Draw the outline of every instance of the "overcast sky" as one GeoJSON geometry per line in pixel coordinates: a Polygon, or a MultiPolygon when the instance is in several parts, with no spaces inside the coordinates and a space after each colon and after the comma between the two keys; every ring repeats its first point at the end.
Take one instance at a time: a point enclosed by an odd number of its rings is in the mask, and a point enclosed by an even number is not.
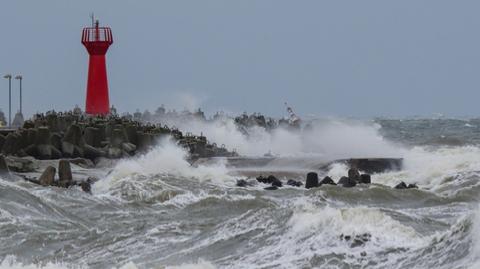
{"type": "MultiPolygon", "coordinates": [[[[77,104],[84,108],[88,56],[80,41],[81,29],[90,24],[89,13],[93,11],[103,25],[111,26],[115,40],[107,55],[111,102],[121,111],[133,111],[137,108],[153,110],[161,104],[179,109],[200,106],[210,113],[221,110],[237,113],[245,111],[280,116],[285,114],[284,102],[288,101],[300,115],[327,115],[356,117],[431,115],[440,113],[451,116],[480,116],[480,1],[409,0],[393,1],[382,0],[374,1],[294,1],[266,0],[248,1],[178,1],[119,1],[12,0],[2,2],[0,9],[0,73],[24,74],[24,109],[26,114],[50,109],[65,110],[77,104]]],[[[8,83],[3,78],[0,85],[0,109],[8,110],[8,83]]],[[[18,82],[14,81],[14,112],[18,107],[18,82]]]]}

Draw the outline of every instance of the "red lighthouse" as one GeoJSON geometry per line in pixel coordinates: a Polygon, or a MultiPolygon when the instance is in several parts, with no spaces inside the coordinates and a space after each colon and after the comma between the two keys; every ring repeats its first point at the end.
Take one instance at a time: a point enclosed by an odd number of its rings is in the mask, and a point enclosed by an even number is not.
{"type": "Polygon", "coordinates": [[[111,29],[107,27],[99,27],[98,19],[93,26],[84,28],[82,34],[82,43],[86,48],[89,54],[89,63],[87,89],[86,106],[85,110],[87,114],[94,115],[105,115],[109,114],[109,98],[106,65],[106,53],[109,47],[113,43],[113,39],[111,29]]]}

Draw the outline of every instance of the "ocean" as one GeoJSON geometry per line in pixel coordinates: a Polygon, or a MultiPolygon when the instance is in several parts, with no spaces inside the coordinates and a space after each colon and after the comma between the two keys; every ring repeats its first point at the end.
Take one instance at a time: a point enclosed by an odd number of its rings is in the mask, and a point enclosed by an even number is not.
{"type": "Polygon", "coordinates": [[[191,163],[185,150],[167,139],[158,142],[158,146],[146,154],[92,169],[73,166],[76,177],[94,175],[101,178],[93,187],[91,196],[77,188],[64,189],[38,186],[22,180],[7,178],[0,178],[0,268],[258,268],[480,268],[480,119],[384,119],[360,120],[327,118],[313,120],[302,132],[280,129],[268,132],[259,127],[250,128],[248,136],[238,131],[232,121],[207,123],[186,123],[177,127],[199,134],[201,132],[213,142],[235,150],[249,161],[232,167],[228,161],[220,159],[191,163]],[[273,191],[264,189],[267,185],[256,182],[255,175],[275,175],[285,183],[287,179],[304,180],[307,172],[314,171],[322,177],[328,175],[336,181],[347,173],[348,167],[340,163],[321,169],[322,165],[333,159],[387,157],[403,158],[403,170],[372,174],[372,184],[349,188],[326,186],[310,189],[288,186],[273,191]],[[418,185],[418,189],[399,190],[392,188],[402,181],[418,185]],[[270,152],[276,159],[266,164],[256,162],[270,152]],[[247,187],[236,187],[236,179],[245,179],[254,184],[247,187]]]}

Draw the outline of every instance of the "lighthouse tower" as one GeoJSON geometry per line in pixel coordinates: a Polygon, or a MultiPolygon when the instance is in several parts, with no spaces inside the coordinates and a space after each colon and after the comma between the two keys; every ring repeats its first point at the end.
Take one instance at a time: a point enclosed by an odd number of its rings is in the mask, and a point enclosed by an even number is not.
{"type": "Polygon", "coordinates": [[[97,19],[91,27],[84,28],[82,34],[82,43],[86,48],[89,54],[89,63],[87,87],[86,107],[85,112],[91,115],[105,115],[109,114],[109,98],[106,65],[106,53],[113,40],[111,29],[107,27],[99,27],[99,23],[97,19]]]}

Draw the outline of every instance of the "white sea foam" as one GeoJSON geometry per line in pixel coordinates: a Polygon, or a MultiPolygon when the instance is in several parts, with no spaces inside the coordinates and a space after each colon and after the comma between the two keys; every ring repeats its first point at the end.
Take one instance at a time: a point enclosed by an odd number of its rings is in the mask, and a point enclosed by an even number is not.
{"type": "Polygon", "coordinates": [[[215,269],[216,267],[210,262],[206,261],[202,259],[200,259],[195,263],[186,263],[176,266],[167,266],[166,269],[215,269]]]}
{"type": "Polygon", "coordinates": [[[327,156],[333,158],[358,157],[381,157],[398,155],[396,148],[378,133],[380,126],[376,124],[350,120],[330,119],[318,120],[310,123],[310,127],[302,131],[292,131],[282,128],[277,128],[271,131],[267,131],[262,127],[255,126],[247,128],[248,136],[241,132],[237,127],[233,119],[225,119],[211,122],[198,121],[192,120],[188,121],[174,122],[177,127],[188,132],[205,135],[211,141],[220,145],[224,144],[228,149],[236,149],[239,154],[250,156],[262,156],[266,153],[270,152],[276,155],[285,156],[297,156],[314,155],[327,156]]]}
{"type": "Polygon", "coordinates": [[[433,149],[429,149],[421,147],[416,147],[410,150],[403,150],[404,164],[403,170],[399,172],[394,172],[375,175],[373,179],[374,182],[389,185],[393,185],[398,183],[403,180],[408,183],[416,183],[423,187],[430,188],[434,190],[447,182],[449,178],[463,172],[480,171],[480,148],[473,146],[466,146],[462,147],[444,147],[433,149]]]}
{"type": "Polygon", "coordinates": [[[18,262],[16,257],[12,255],[8,255],[10,256],[6,256],[1,262],[0,265],[0,269],[68,269],[76,268],[74,269],[86,268],[81,266],[65,265],[67,264],[49,262],[44,264],[39,264],[29,263],[29,264],[18,262]]]}
{"type": "Polygon", "coordinates": [[[208,180],[213,181],[222,182],[234,179],[228,174],[228,170],[225,165],[220,159],[216,164],[204,165],[200,165],[196,167],[191,166],[187,161],[188,153],[182,148],[169,139],[162,139],[154,149],[145,154],[135,158],[123,160],[117,163],[110,174],[103,180],[94,185],[94,192],[107,190],[114,185],[125,180],[131,180],[136,176],[141,175],[149,177],[156,175],[170,175],[183,178],[196,179],[202,181],[208,180]]]}

